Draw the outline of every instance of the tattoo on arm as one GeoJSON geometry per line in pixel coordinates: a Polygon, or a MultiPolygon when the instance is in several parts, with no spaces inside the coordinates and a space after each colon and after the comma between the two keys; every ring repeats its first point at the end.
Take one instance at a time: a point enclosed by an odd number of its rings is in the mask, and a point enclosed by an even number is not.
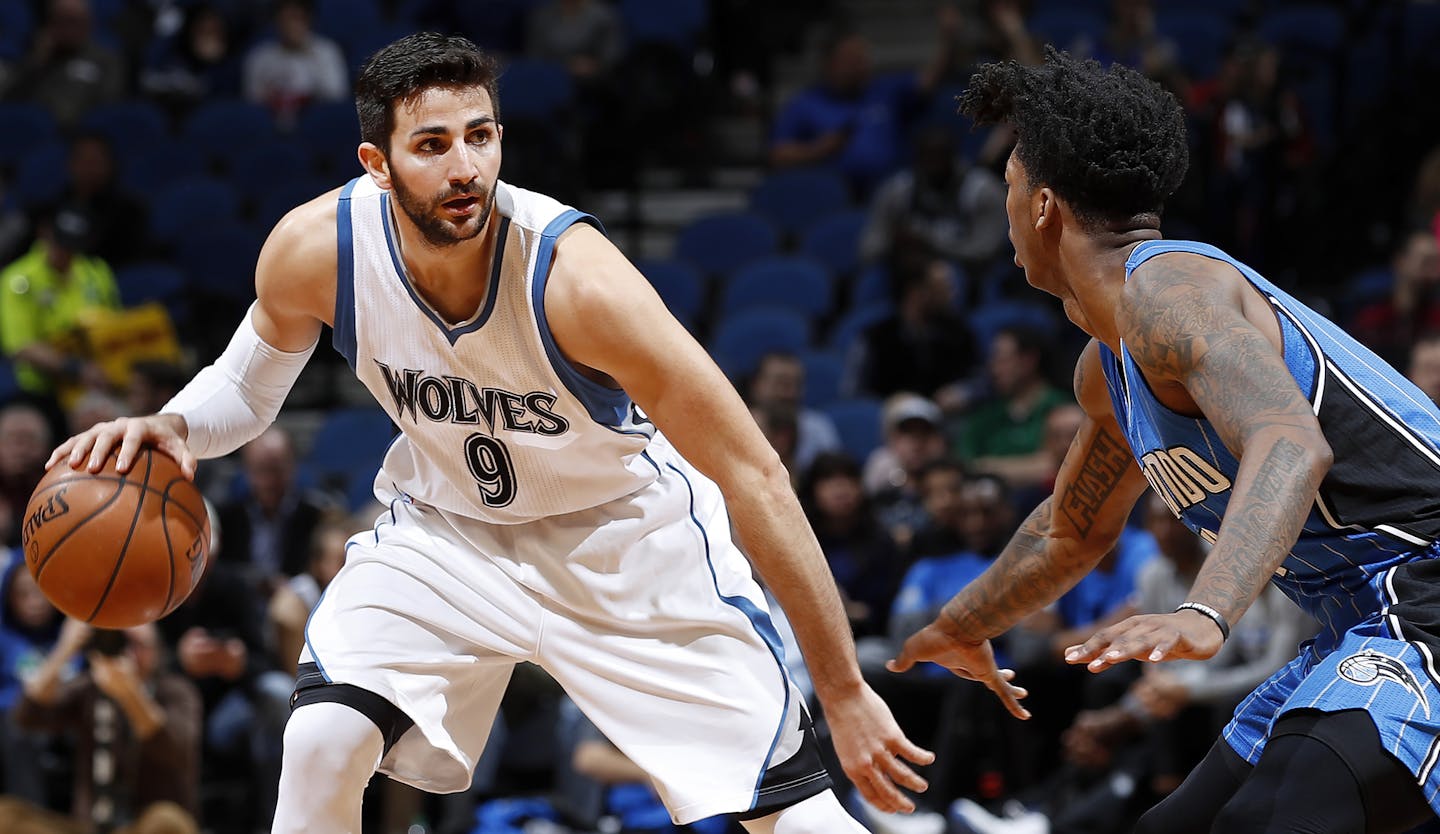
{"type": "Polygon", "coordinates": [[[1130,447],[1122,440],[1114,437],[1101,426],[1097,431],[1086,456],[1074,478],[1069,482],[1059,500],[1060,510],[1070,522],[1081,539],[1087,539],[1103,506],[1134,462],[1130,447]]]}

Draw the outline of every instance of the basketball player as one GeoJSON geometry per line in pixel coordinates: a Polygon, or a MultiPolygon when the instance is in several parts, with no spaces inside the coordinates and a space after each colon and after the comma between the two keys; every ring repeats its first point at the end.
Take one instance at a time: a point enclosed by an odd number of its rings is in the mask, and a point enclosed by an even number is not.
{"type": "Polygon", "coordinates": [[[1182,181],[1188,162],[1184,116],[1173,96],[1131,69],[1076,60],[1050,49],[1043,65],[988,64],[973,77],[960,107],[979,122],[1013,122],[1019,138],[1006,167],[1011,238],[1028,283],[1061,299],[1069,318],[1093,337],[1076,366],[1075,393],[1087,416],[1060,470],[1054,494],[1032,513],[991,568],[948,602],[936,620],[908,639],[892,670],[929,659],[992,688],[1018,718],[1028,717],[1007,674],[997,670],[988,640],[1072,587],[1110,549],[1134,504],[1149,485],[1191,529],[1214,545],[1186,601],[1173,613],[1131,617],[1066,650],[1067,661],[1098,671],[1131,658],[1148,662],[1212,656],[1269,579],[1324,625],[1320,634],[1242,703],[1216,745],[1179,790],[1142,817],[1141,832],[1399,832],[1433,818],[1440,793],[1440,699],[1434,656],[1440,649],[1440,560],[1440,411],[1409,382],[1332,324],[1220,250],[1204,244],[1160,238],[1162,203],[1182,181]]]}
{"type": "Polygon", "coordinates": [[[61,444],[50,460],[92,469],[116,448],[122,470],[146,443],[170,454],[191,474],[197,459],[225,454],[257,435],[273,418],[320,336],[322,323],[333,326],[333,343],[402,431],[376,479],[377,494],[389,507],[372,530],[350,539],[346,563],[311,616],[288,728],[274,832],[359,832],[361,793],[376,768],[403,782],[438,793],[466,788],[514,664],[529,660],[543,666],[621,750],[648,772],[677,823],[737,811],[748,831],[787,834],[862,831],[831,792],[805,709],[789,679],[762,593],[730,532],[731,519],[753,562],[792,617],[844,768],[866,799],[883,811],[909,811],[913,804],[896,786],[923,791],[926,783],[901,760],[927,765],[934,756],[906,740],[886,707],[862,680],[833,580],[780,465],[732,387],[588,215],[498,180],[502,133],[493,62],[462,38],[417,33],[374,54],[356,82],[364,175],[290,212],[273,230],[258,260],[256,301],[226,351],[155,416],[111,422],[61,444]]]}

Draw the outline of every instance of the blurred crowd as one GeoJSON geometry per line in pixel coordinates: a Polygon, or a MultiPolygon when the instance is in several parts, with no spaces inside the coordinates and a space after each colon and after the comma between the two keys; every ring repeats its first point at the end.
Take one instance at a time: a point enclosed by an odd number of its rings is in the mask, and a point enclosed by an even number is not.
{"type": "MultiPolygon", "coordinates": [[[[576,202],[616,192],[642,201],[661,180],[691,192],[727,188],[717,171],[749,172],[745,210],[701,213],[634,260],[731,377],[787,468],[843,594],[865,670],[913,739],[939,753],[919,815],[903,821],[854,805],[875,831],[1118,832],[1198,762],[1239,698],[1287,659],[1314,628],[1284,599],[1266,592],[1213,660],[1083,674],[1062,663],[1061,650],[1130,613],[1172,610],[1206,553],[1158,500],[1145,500],[1113,553],[1073,591],[996,643],[1031,693],[1032,722],[1010,721],[984,689],[924,667],[898,677],[882,668],[902,640],[993,560],[1025,514],[1047,496],[1081,419],[1068,379],[1084,336],[1013,267],[1000,171],[1014,139],[1005,129],[971,130],[953,102],[978,61],[1040,61],[1044,43],[1137,67],[1175,92],[1191,121],[1191,172],[1166,217],[1167,234],[1220,244],[1344,326],[1440,399],[1440,74],[1440,4],[1378,0],[1310,4],[1280,0],[943,0],[922,4],[924,39],[881,59],[860,0],[475,0],[4,0],[0,13],[0,537],[0,832],[255,832],[268,825],[289,698],[307,616],[344,560],[346,538],[373,525],[369,481],[393,428],[374,405],[356,407],[325,372],[346,370],[337,357],[318,357],[277,425],[229,459],[204,464],[200,478],[215,520],[214,562],[189,602],[156,625],[111,634],[64,619],[42,596],[18,555],[24,508],[54,443],[103,419],[154,412],[221,348],[252,295],[251,270],[265,233],[285,211],[357,174],[351,80],[370,51],[417,27],[462,32],[504,59],[505,180],[576,202]]],[[[521,666],[469,792],[432,798],[378,779],[366,800],[367,829],[487,833],[674,831],[642,775],[537,668],[521,666]]],[[[605,222],[641,241],[646,221],[631,214],[605,222]]],[[[793,645],[787,655],[797,680],[807,677],[793,645]]],[[[687,830],[729,831],[720,819],[687,830]]]]}

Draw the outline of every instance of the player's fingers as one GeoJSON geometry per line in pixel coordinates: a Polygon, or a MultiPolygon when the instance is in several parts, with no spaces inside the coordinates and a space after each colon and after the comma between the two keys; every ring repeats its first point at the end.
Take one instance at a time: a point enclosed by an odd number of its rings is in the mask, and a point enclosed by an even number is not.
{"type": "Polygon", "coordinates": [[[116,470],[123,474],[129,472],[141,448],[144,439],[142,433],[137,424],[132,423],[119,438],[120,444],[116,459],[116,470]]]}
{"type": "Polygon", "coordinates": [[[1174,632],[1155,641],[1155,646],[1146,658],[1150,662],[1159,662],[1164,660],[1172,654],[1176,649],[1180,636],[1178,632],[1174,632]]]}
{"type": "Polygon", "coordinates": [[[872,763],[863,769],[863,775],[857,782],[866,800],[872,805],[886,813],[911,813],[914,809],[914,803],[907,797],[872,763]]]}
{"type": "Polygon", "coordinates": [[[1150,654],[1155,647],[1158,636],[1155,628],[1147,624],[1137,623],[1126,629],[1115,633],[1107,645],[1087,665],[1088,671],[1097,672],[1126,660],[1143,658],[1150,654]]]}
{"type": "Polygon", "coordinates": [[[1020,704],[1018,698],[1023,696],[1016,693],[1024,693],[1024,689],[1013,686],[997,669],[994,674],[984,680],[985,685],[997,696],[1008,711],[1017,718],[1025,720],[1031,717],[1030,712],[1020,704]]]}
{"type": "Polygon", "coordinates": [[[893,741],[889,746],[891,753],[919,765],[928,765],[933,763],[935,759],[935,753],[917,745],[902,735],[893,741]]]}
{"type": "Polygon", "coordinates": [[[77,441],[77,438],[72,437],[55,447],[46,462],[45,467],[47,471],[52,468],[58,462],[68,458],[77,441]]]}
{"type": "Polygon", "coordinates": [[[96,431],[92,429],[78,435],[70,441],[71,445],[66,462],[73,470],[81,467],[88,456],[94,443],[96,431]]]}
{"type": "Polygon", "coordinates": [[[97,473],[101,470],[121,435],[121,431],[112,424],[107,424],[96,432],[93,444],[89,454],[87,468],[92,473],[97,473]]]}
{"type": "Polygon", "coordinates": [[[891,782],[915,792],[920,793],[928,790],[928,781],[917,773],[904,762],[887,753],[880,764],[891,782]]]}
{"type": "Polygon", "coordinates": [[[157,450],[167,455],[177,462],[183,475],[189,480],[193,481],[198,464],[198,460],[185,442],[174,436],[160,438],[156,446],[157,450]]]}
{"type": "Polygon", "coordinates": [[[907,671],[914,666],[916,659],[912,651],[911,642],[907,640],[898,656],[886,662],[886,667],[890,672],[897,673],[902,673],[907,671]]]}

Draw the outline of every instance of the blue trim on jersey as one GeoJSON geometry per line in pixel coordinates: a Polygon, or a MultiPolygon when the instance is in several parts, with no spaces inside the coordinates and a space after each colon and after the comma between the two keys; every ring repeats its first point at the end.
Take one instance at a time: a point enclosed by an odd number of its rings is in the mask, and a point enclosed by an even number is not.
{"type": "Polygon", "coordinates": [[[353,225],[350,202],[352,193],[358,181],[358,176],[345,185],[339,195],[336,214],[337,224],[337,281],[332,346],[346,359],[352,371],[356,368],[357,339],[355,324],[353,225]]]}
{"type": "Polygon", "coordinates": [[[625,424],[630,412],[631,400],[624,390],[603,385],[581,373],[559,348],[549,326],[544,304],[544,296],[558,238],[567,229],[578,222],[587,222],[603,232],[603,228],[593,216],[569,208],[550,222],[543,230],[535,261],[535,271],[531,289],[533,306],[545,352],[557,376],[570,392],[584,407],[595,422],[624,434],[649,435],[638,431],[621,431],[617,428],[625,424]]]}
{"type": "Polygon", "coordinates": [[[501,272],[511,218],[501,216],[491,274],[485,302],[476,319],[452,329],[418,294],[411,282],[393,237],[389,205],[389,194],[384,192],[381,196],[381,208],[382,222],[387,246],[396,274],[414,303],[441,331],[452,346],[464,335],[475,331],[484,325],[493,311],[498,297],[498,283],[501,272]]]}
{"type": "Polygon", "coordinates": [[[658,476],[663,474],[658,463],[650,456],[648,449],[641,452],[641,456],[655,468],[658,476]]]}
{"type": "Polygon", "coordinates": [[[707,532],[695,513],[695,495],[693,486],[686,475],[673,464],[667,462],[666,466],[680,476],[686,485],[689,498],[689,514],[700,533],[705,550],[706,562],[712,576],[712,582],[720,599],[743,613],[771,652],[777,663],[785,691],[785,698],[777,729],[757,778],[751,805],[752,809],[757,804],[763,780],[771,765],[771,760],[784,732],[790,705],[791,689],[784,662],[784,649],[777,630],[767,614],[745,596],[726,596],[720,593],[711,554],[710,545],[707,532]]]}

